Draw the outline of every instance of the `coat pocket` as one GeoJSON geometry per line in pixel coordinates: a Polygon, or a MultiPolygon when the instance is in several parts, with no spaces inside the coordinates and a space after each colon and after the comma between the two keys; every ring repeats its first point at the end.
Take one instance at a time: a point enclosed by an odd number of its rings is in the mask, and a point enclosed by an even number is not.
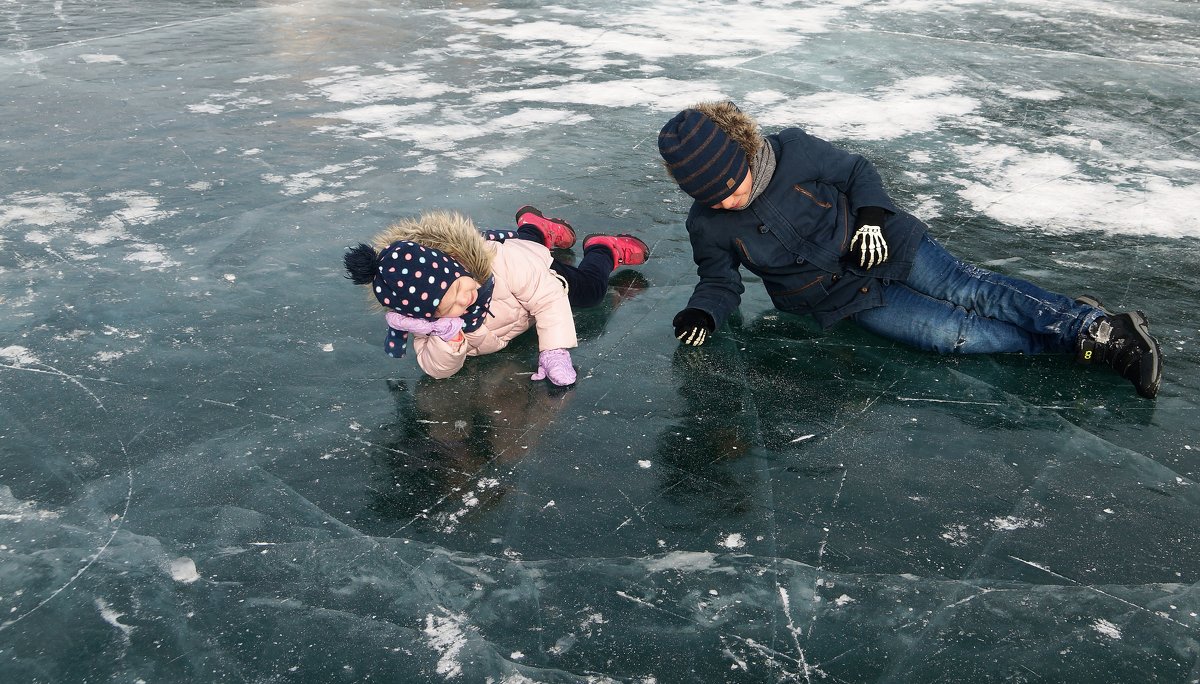
{"type": "Polygon", "coordinates": [[[792,270],[798,265],[804,264],[805,260],[787,247],[773,234],[768,232],[751,239],[736,238],[735,243],[737,247],[740,259],[753,270],[770,272],[786,270],[792,270]]]}
{"type": "Polygon", "coordinates": [[[831,208],[833,205],[831,201],[825,200],[820,197],[817,190],[807,188],[800,184],[794,184],[794,190],[809,199],[817,205],[826,209],[831,208]]]}
{"type": "Polygon", "coordinates": [[[809,311],[828,296],[828,275],[819,275],[810,277],[794,278],[784,282],[777,282],[769,283],[767,288],[773,304],[777,309],[801,313],[809,311]]]}

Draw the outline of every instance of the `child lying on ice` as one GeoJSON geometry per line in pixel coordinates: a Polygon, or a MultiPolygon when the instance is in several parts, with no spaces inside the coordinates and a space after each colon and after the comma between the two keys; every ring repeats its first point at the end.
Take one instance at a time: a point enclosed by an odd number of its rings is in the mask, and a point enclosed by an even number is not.
{"type": "Polygon", "coordinates": [[[530,327],[537,329],[540,354],[533,380],[547,379],[559,386],[574,384],[576,377],[568,349],[578,345],[571,308],[597,305],[607,290],[609,274],[619,265],[643,264],[650,252],[644,242],[630,235],[590,235],[583,241],[584,257],[576,267],[553,259],[549,249],[570,247],[576,242],[573,227],[560,219],[544,217],[538,209],[526,205],[516,212],[517,230],[480,232],[469,219],[455,212],[433,211],[395,223],[373,239],[373,245],[360,244],[343,255],[348,279],[369,287],[376,301],[385,309],[388,328],[384,351],[394,358],[403,357],[410,333],[419,366],[430,376],[443,379],[459,371],[467,357],[497,352],[530,327]]]}

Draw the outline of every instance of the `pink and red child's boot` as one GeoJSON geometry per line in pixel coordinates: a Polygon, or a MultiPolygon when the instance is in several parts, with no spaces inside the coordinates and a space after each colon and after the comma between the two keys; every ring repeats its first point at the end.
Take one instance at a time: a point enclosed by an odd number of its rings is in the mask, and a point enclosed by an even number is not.
{"type": "Polygon", "coordinates": [[[543,237],[543,243],[548,249],[569,248],[575,244],[576,236],[574,229],[563,219],[545,217],[540,210],[532,206],[526,205],[517,210],[515,219],[518,228],[524,225],[532,225],[540,231],[543,237]]]}
{"type": "Polygon", "coordinates": [[[614,269],[622,265],[639,265],[645,263],[649,255],[649,248],[643,241],[638,238],[628,234],[608,235],[596,234],[585,237],[582,248],[586,251],[589,247],[598,246],[607,247],[612,254],[614,261],[614,269]]]}

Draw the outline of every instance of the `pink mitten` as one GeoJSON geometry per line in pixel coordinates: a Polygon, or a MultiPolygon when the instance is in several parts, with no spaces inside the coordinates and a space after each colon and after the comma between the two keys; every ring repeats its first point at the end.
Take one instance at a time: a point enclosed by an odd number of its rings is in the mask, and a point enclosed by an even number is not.
{"type": "Polygon", "coordinates": [[[398,313],[394,311],[389,311],[384,315],[388,326],[394,329],[422,335],[435,335],[448,342],[455,337],[464,325],[463,318],[455,317],[428,319],[420,319],[398,313]]]}
{"type": "Polygon", "coordinates": [[[565,349],[552,349],[540,352],[538,370],[531,376],[531,380],[539,380],[547,378],[556,386],[564,386],[572,384],[576,381],[576,375],[569,352],[565,349]]]}

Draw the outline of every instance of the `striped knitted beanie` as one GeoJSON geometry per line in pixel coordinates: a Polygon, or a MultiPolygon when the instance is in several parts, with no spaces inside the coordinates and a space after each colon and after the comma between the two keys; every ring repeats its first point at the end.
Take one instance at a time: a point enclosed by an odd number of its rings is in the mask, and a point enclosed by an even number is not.
{"type": "Polygon", "coordinates": [[[709,117],[696,109],[685,109],[675,116],[660,131],[658,141],[660,153],[672,175],[682,190],[704,206],[716,205],[732,194],[745,178],[749,168],[747,157],[740,145],[736,142],[709,117]]]}

